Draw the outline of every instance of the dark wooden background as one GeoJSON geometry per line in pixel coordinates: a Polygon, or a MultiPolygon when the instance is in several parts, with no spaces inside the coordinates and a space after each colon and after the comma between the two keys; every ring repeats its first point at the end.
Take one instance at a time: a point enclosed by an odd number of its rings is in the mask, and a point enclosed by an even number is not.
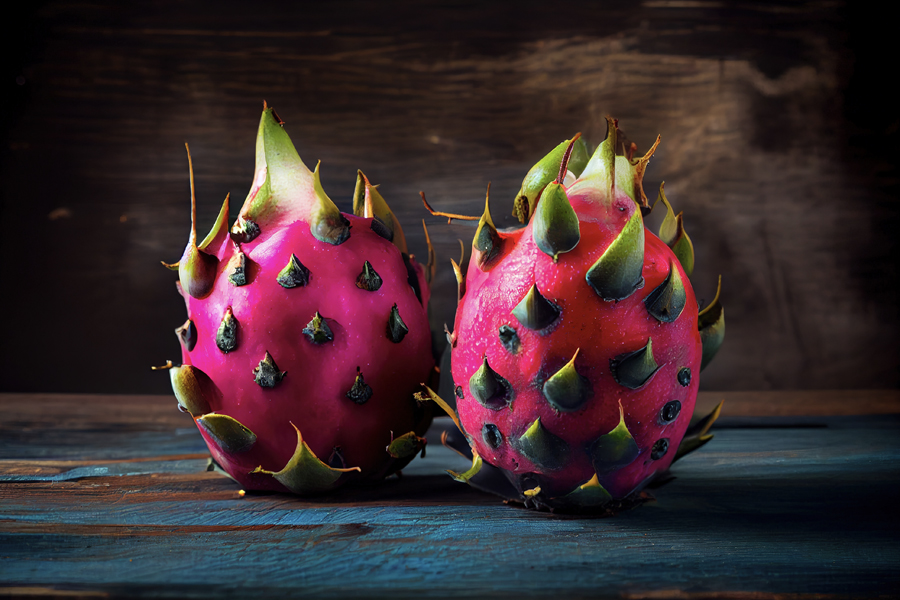
{"type": "Polygon", "coordinates": [[[724,3],[702,1],[469,3],[465,2],[77,2],[59,0],[26,6],[20,16],[4,18],[6,52],[0,182],[2,193],[0,391],[167,393],[169,378],[148,368],[180,356],[173,329],[186,318],[171,275],[157,261],[179,258],[189,231],[189,187],[183,142],[192,144],[202,228],[210,226],[225,194],[231,192],[235,212],[251,184],[256,126],[263,98],[276,107],[308,166],[321,159],[324,189],[347,211],[357,168],[363,169],[397,211],[416,254],[425,254],[420,221],[425,216],[440,257],[433,306],[434,324],[452,320],[456,290],[448,259],[459,256],[457,237],[470,244],[473,227],[429,217],[420,206],[419,189],[439,207],[476,214],[491,180],[494,218],[508,226],[512,199],[527,168],[557,143],[580,130],[595,144],[604,137],[604,116],[613,114],[629,137],[645,150],[659,133],[663,140],[645,180],[652,200],[660,180],[686,223],[698,256],[693,282],[699,298],[710,300],[718,273],[723,275],[728,334],[723,351],[701,379],[706,390],[898,388],[898,116],[889,82],[896,58],[889,22],[839,2],[724,3]]]}

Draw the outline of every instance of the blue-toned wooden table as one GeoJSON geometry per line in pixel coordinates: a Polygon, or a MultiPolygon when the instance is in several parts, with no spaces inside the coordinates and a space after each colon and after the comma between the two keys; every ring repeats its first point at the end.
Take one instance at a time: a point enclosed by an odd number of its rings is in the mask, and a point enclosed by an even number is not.
{"type": "Polygon", "coordinates": [[[453,425],[441,419],[430,433],[427,458],[412,462],[401,477],[372,488],[345,491],[311,501],[275,494],[241,496],[236,483],[207,469],[206,448],[188,417],[177,412],[172,398],[152,396],[79,396],[0,394],[0,597],[64,597],[247,598],[321,597],[682,598],[789,598],[900,597],[900,395],[893,391],[714,394],[701,396],[701,405],[727,399],[714,441],[674,466],[675,480],[654,491],[657,501],[607,519],[562,517],[515,508],[451,480],[442,470],[466,468],[465,461],[439,444],[439,429],[453,425]]]}

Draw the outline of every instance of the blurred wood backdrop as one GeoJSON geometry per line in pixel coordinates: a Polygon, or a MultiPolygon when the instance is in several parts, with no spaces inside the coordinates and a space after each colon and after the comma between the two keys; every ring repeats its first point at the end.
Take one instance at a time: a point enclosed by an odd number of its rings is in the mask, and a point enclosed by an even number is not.
{"type": "Polygon", "coordinates": [[[420,205],[419,189],[441,208],[477,214],[490,180],[494,219],[511,227],[510,203],[526,170],[547,151],[579,130],[594,144],[602,140],[608,113],[644,151],[659,133],[663,139],[644,181],[652,201],[661,180],[694,241],[698,264],[692,279],[699,298],[711,300],[718,274],[723,274],[728,338],[718,358],[702,375],[704,390],[898,388],[898,109],[887,82],[896,56],[888,23],[840,2],[723,3],[710,1],[580,2],[182,2],[78,2],[59,0],[24,6],[22,16],[5,18],[5,55],[2,166],[2,258],[0,391],[168,393],[168,377],[148,367],[181,356],[173,329],[186,319],[172,276],[158,261],[179,258],[189,231],[189,186],[184,141],[192,145],[202,228],[209,228],[227,192],[235,213],[251,184],[256,127],[263,99],[275,106],[308,166],[321,159],[324,188],[347,211],[357,168],[363,169],[397,211],[415,252],[424,256],[423,216],[436,243],[440,267],[433,304],[434,322],[452,321],[456,291],[448,259],[459,256],[458,237],[470,244],[473,226],[429,217],[420,205]]]}

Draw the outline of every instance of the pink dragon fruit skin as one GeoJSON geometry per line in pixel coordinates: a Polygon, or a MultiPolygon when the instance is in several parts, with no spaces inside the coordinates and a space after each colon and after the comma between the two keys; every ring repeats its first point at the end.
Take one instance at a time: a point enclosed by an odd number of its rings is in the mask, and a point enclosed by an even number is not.
{"type": "Polygon", "coordinates": [[[317,169],[311,173],[301,161],[273,109],[265,108],[260,121],[255,182],[230,234],[227,228],[228,198],[210,235],[198,245],[194,233],[179,264],[180,290],[187,306],[188,322],[178,330],[182,343],[183,366],[170,369],[174,390],[182,409],[191,413],[216,462],[246,489],[264,489],[305,494],[327,491],[347,482],[377,480],[400,469],[425,447],[423,435],[431,420],[430,410],[416,402],[413,394],[434,370],[427,310],[429,292],[424,269],[408,256],[403,231],[376,189],[359,173],[352,215],[342,214],[322,190],[317,169]]]}
{"type": "Polygon", "coordinates": [[[669,245],[643,228],[642,208],[649,210],[640,181],[654,148],[641,159],[615,155],[618,124],[610,119],[608,136],[591,158],[561,184],[578,138],[561,144],[528,173],[514,211],[528,225],[510,233],[495,230],[486,205],[473,245],[473,254],[464,280],[458,270],[460,297],[451,343],[459,422],[474,455],[473,469],[455,478],[475,484],[483,461],[501,470],[526,505],[556,509],[595,509],[629,496],[670,466],[675,457],[706,442],[713,415],[681,449],[696,401],[701,364],[712,357],[724,337],[724,314],[717,299],[699,319],[697,302],[688,278],[694,262],[691,243],[660,189],[661,197],[669,212],[661,230],[669,245]]]}

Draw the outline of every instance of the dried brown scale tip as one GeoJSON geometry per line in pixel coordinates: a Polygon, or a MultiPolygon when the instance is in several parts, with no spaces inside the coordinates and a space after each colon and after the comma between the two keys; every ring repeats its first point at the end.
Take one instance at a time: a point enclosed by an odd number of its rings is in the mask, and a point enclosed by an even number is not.
{"type": "Polygon", "coordinates": [[[396,303],[394,303],[391,309],[387,324],[387,336],[393,343],[400,343],[410,330],[403,321],[400,315],[396,303]]]}
{"type": "Polygon", "coordinates": [[[192,321],[189,319],[182,325],[174,330],[181,343],[188,352],[192,351],[196,344],[197,338],[196,329],[192,321]]]}
{"type": "Polygon", "coordinates": [[[232,307],[228,306],[224,314],[216,335],[216,344],[220,351],[227,354],[237,348],[237,338],[238,322],[233,315],[232,307]]]}
{"type": "Polygon", "coordinates": [[[276,280],[283,287],[287,289],[306,286],[308,284],[310,276],[310,271],[297,259],[296,255],[292,253],[287,264],[279,273],[276,280]]]}
{"type": "Polygon", "coordinates": [[[302,331],[310,341],[316,344],[321,344],[326,342],[333,341],[334,337],[332,332],[326,321],[317,311],[312,319],[302,331]]]}
{"type": "Polygon", "coordinates": [[[373,396],[373,390],[369,385],[365,383],[364,379],[359,367],[357,367],[357,374],[354,382],[350,390],[346,393],[346,397],[350,399],[357,404],[361,405],[366,403],[373,396]]]}
{"type": "Polygon", "coordinates": [[[229,281],[236,286],[242,286],[247,284],[247,275],[246,270],[247,266],[246,261],[246,255],[241,251],[239,249],[233,260],[233,265],[232,270],[228,277],[229,281]]]}
{"type": "Polygon", "coordinates": [[[369,261],[365,261],[362,270],[356,280],[356,286],[361,289],[372,292],[377,291],[383,285],[383,280],[374,269],[369,261]]]}
{"type": "Polygon", "coordinates": [[[255,376],[254,380],[260,387],[269,388],[275,387],[284,377],[286,373],[279,370],[271,355],[266,351],[265,356],[253,370],[255,376]]]}
{"type": "Polygon", "coordinates": [[[434,210],[427,201],[424,192],[420,191],[420,196],[426,209],[434,216],[439,216],[448,218],[448,224],[452,223],[452,219],[463,220],[480,220],[482,215],[474,216],[442,212],[434,210]]]}

